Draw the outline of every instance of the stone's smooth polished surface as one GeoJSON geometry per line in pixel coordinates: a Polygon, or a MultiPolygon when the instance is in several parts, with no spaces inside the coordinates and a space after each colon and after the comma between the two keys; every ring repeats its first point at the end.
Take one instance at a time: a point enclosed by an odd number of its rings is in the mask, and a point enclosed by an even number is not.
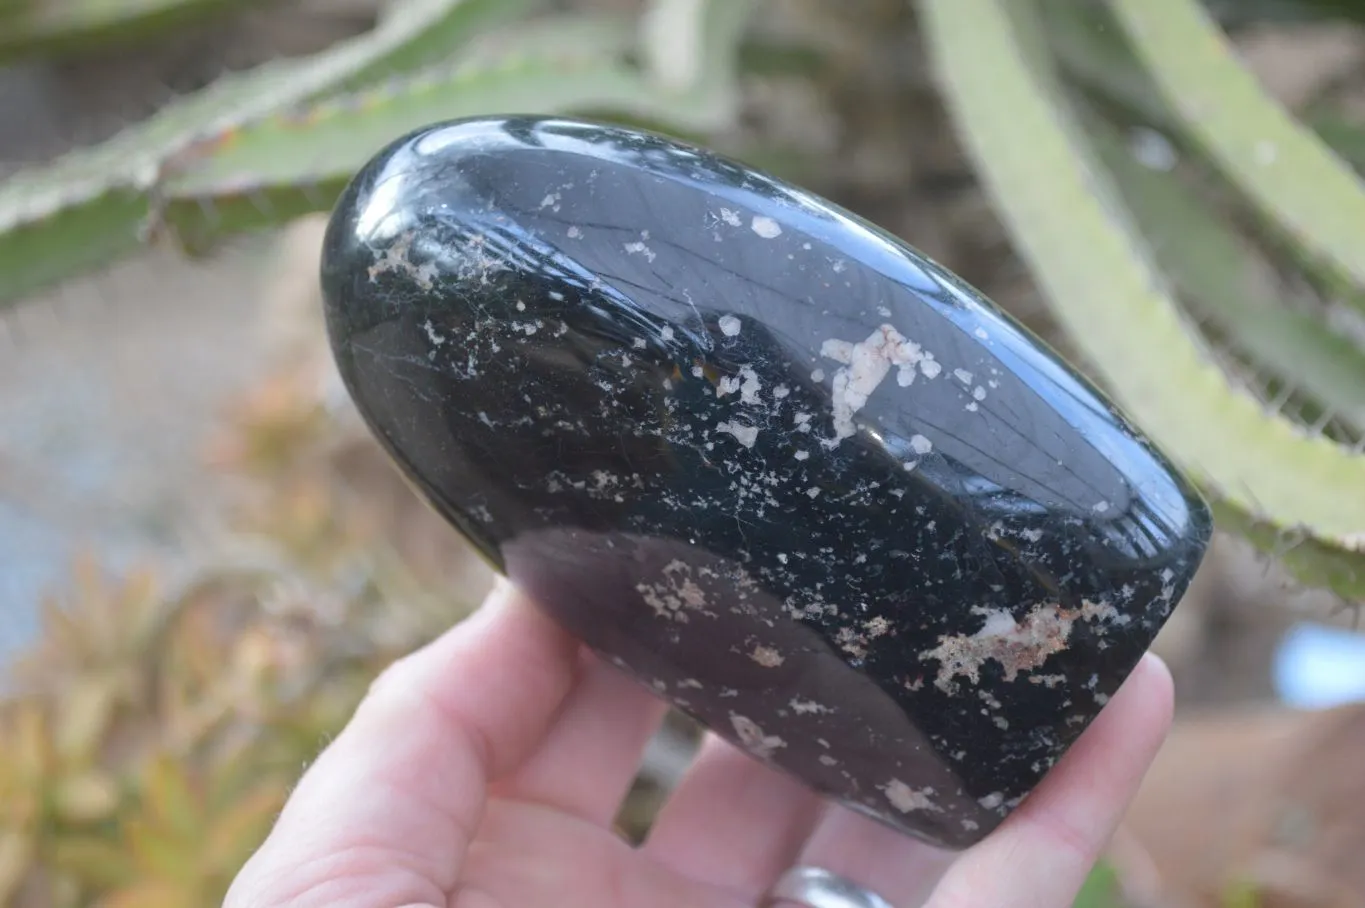
{"type": "Polygon", "coordinates": [[[345,383],[375,434],[424,496],[559,621],[656,691],[747,751],[883,822],[946,847],[965,847],[987,834],[1030,791],[1094,717],[1143,653],[1190,581],[1210,539],[1210,513],[1195,491],[1092,387],[964,283],[888,235],[808,193],[705,152],[644,133],[573,120],[505,117],[439,125],[397,141],[366,166],[340,200],[327,235],[322,273],[330,335],[345,383]]]}

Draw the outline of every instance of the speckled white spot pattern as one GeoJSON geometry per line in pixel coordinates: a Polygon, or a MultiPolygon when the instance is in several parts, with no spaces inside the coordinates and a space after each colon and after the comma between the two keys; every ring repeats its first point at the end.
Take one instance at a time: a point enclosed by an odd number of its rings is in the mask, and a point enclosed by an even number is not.
{"type": "Polygon", "coordinates": [[[755,216],[751,222],[751,228],[755,234],[765,239],[773,239],[782,234],[782,227],[773,219],[766,216],[755,216]]]}
{"type": "Polygon", "coordinates": [[[888,324],[884,324],[862,341],[853,343],[836,339],[827,339],[822,343],[821,354],[845,365],[837,369],[832,380],[833,437],[821,441],[827,447],[837,447],[842,440],[855,435],[854,415],[865,406],[869,398],[886,377],[893,365],[900,369],[901,385],[909,385],[913,379],[913,368],[924,360],[924,353],[919,345],[907,339],[888,324]]]}

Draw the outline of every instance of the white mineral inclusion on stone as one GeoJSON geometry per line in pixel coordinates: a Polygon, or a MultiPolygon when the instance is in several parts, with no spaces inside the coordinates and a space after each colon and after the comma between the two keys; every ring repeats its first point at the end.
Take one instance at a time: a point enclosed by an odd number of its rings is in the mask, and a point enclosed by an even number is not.
{"type": "Polygon", "coordinates": [[[931,786],[916,790],[898,779],[893,779],[886,785],[880,787],[889,801],[895,808],[903,813],[919,810],[938,812],[942,810],[931,798],[935,792],[931,786]]]}
{"type": "Polygon", "coordinates": [[[853,417],[867,402],[870,396],[886,377],[893,365],[899,367],[898,384],[908,386],[914,379],[914,368],[928,358],[919,345],[907,339],[888,324],[883,324],[864,340],[856,343],[835,339],[824,340],[820,355],[844,364],[836,372],[832,381],[832,397],[834,438],[822,440],[824,446],[832,448],[855,433],[853,417]]]}
{"type": "Polygon", "coordinates": [[[1051,656],[1068,649],[1070,636],[1076,621],[1100,622],[1099,633],[1106,633],[1109,626],[1123,626],[1132,621],[1131,617],[1120,613],[1112,605],[1084,600],[1078,609],[1068,609],[1055,602],[1038,604],[1020,621],[1008,610],[972,607],[972,613],[984,616],[985,620],[980,630],[971,635],[962,634],[941,636],[937,648],[920,653],[920,658],[938,660],[940,666],[935,685],[950,695],[957,691],[957,676],[964,676],[973,684],[980,683],[981,667],[988,661],[996,661],[1004,668],[1004,681],[1013,682],[1020,674],[1041,668],[1051,656]]]}
{"type": "Polygon", "coordinates": [[[761,383],[752,367],[744,366],[739,371],[740,382],[738,388],[741,395],[741,403],[748,405],[756,405],[761,403],[758,394],[761,389],[761,383]]]}
{"type": "Polygon", "coordinates": [[[757,427],[748,426],[735,422],[721,422],[716,427],[717,431],[730,434],[742,445],[747,448],[753,448],[759,431],[757,427]]]}
{"type": "Polygon", "coordinates": [[[782,230],[779,224],[772,218],[765,216],[754,216],[751,222],[751,228],[755,234],[766,239],[771,239],[775,238],[781,234],[782,230]]]}
{"type": "Polygon", "coordinates": [[[761,727],[750,718],[731,712],[731,722],[737,736],[746,749],[758,756],[764,758],[770,758],[774,750],[787,746],[785,741],[779,736],[765,734],[761,727]]]}
{"type": "Polygon", "coordinates": [[[440,346],[444,344],[447,338],[438,332],[430,319],[427,319],[424,324],[424,328],[430,342],[436,346],[440,346]]]}
{"type": "Polygon", "coordinates": [[[761,645],[756,645],[749,657],[756,663],[767,668],[776,668],[785,662],[785,657],[773,647],[761,645]]]}
{"type": "Polygon", "coordinates": [[[656,253],[648,247],[646,243],[642,241],[638,241],[624,244],[624,249],[627,254],[639,254],[644,256],[649,262],[653,262],[656,257],[656,253]]]}
{"type": "Polygon", "coordinates": [[[739,318],[733,315],[728,314],[721,317],[718,321],[718,327],[724,335],[732,337],[737,335],[741,332],[742,324],[739,318]]]}

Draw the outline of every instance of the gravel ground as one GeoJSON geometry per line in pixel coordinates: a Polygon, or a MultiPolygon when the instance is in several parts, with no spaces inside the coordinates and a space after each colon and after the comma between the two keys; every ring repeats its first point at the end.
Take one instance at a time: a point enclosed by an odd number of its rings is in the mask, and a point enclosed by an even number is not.
{"type": "Polygon", "coordinates": [[[38,300],[0,318],[0,659],[33,635],[36,606],[44,593],[59,588],[75,556],[88,551],[113,568],[151,557],[162,563],[191,555],[213,532],[212,516],[225,482],[202,466],[203,443],[227,400],[260,373],[258,253],[239,251],[209,265],[192,265],[168,254],[151,254],[92,280],[68,286],[49,300],[38,300]]]}

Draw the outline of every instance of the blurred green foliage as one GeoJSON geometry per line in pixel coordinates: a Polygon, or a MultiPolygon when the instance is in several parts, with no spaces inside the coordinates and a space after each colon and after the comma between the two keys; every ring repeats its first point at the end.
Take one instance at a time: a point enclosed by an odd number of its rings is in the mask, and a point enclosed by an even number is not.
{"type": "MultiPolygon", "coordinates": [[[[0,0],[0,64],[19,59],[65,57],[101,50],[113,44],[143,41],[173,31],[178,27],[240,9],[247,4],[242,0],[0,0]]],[[[264,0],[246,0],[259,4],[264,0]]]]}
{"type": "Polygon", "coordinates": [[[294,383],[275,381],[255,392],[224,438],[236,470],[262,487],[260,501],[239,515],[242,538],[254,543],[216,565],[170,581],[144,569],[113,579],[84,559],[75,568],[68,593],[45,604],[41,639],[14,667],[0,710],[0,903],[7,908],[197,908],[220,904],[229,883],[269,830],[300,770],[340,731],[375,676],[393,660],[419,646],[474,607],[472,597],[425,595],[403,560],[388,552],[387,532],[343,497],[318,458],[335,433],[317,404],[294,383]]]}

